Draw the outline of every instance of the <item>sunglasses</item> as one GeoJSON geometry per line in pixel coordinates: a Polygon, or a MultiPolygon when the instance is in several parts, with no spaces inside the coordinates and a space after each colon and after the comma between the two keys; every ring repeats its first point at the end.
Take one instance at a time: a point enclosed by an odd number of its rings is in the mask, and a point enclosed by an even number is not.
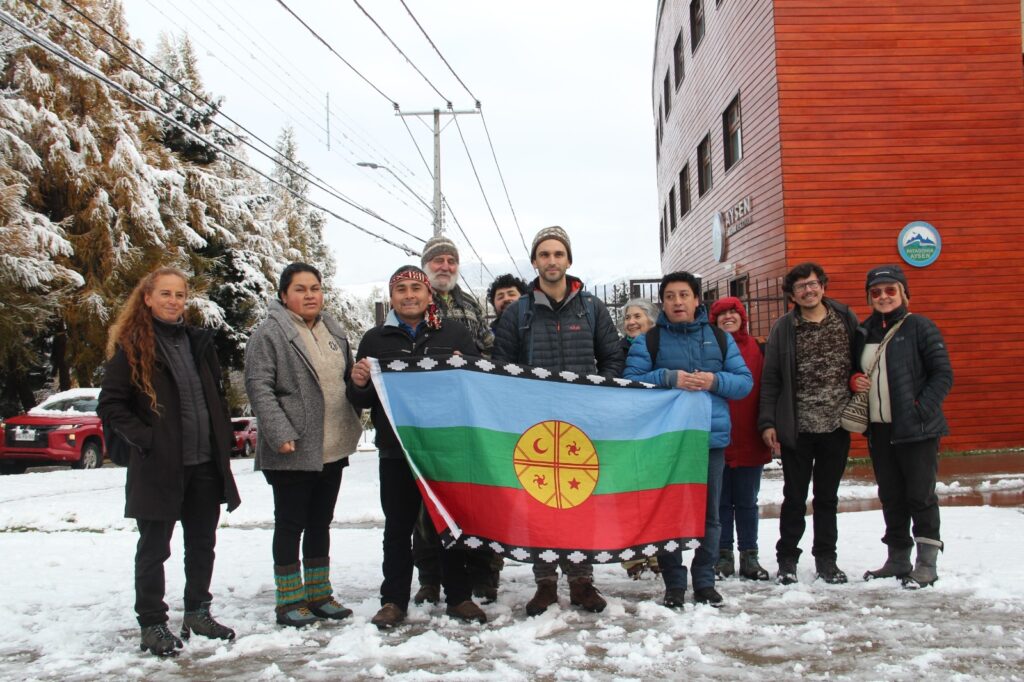
{"type": "Polygon", "coordinates": [[[873,299],[878,299],[884,294],[888,297],[895,297],[899,292],[899,287],[896,285],[888,285],[881,287],[874,287],[869,290],[870,297],[873,299]]]}

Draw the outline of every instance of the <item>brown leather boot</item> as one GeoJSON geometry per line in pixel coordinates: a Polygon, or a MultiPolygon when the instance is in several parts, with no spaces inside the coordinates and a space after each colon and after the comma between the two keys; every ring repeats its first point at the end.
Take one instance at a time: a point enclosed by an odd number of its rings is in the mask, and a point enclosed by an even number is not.
{"type": "Polygon", "coordinates": [[[451,617],[467,623],[474,622],[482,624],[486,623],[487,619],[486,615],[480,607],[471,600],[466,600],[455,605],[448,605],[446,609],[446,614],[451,617]]]}
{"type": "Polygon", "coordinates": [[[557,579],[552,579],[548,580],[538,580],[536,593],[532,599],[526,604],[526,611],[528,616],[535,616],[541,614],[550,606],[557,603],[557,579]]]}
{"type": "Polygon", "coordinates": [[[424,603],[438,604],[440,600],[440,585],[432,584],[422,584],[414,596],[413,601],[416,605],[420,605],[424,603]]]}
{"type": "Polygon", "coordinates": [[[588,611],[596,613],[603,611],[607,604],[605,600],[600,594],[593,584],[592,578],[587,577],[585,578],[577,578],[569,580],[570,590],[570,601],[572,605],[579,606],[588,611]]]}
{"type": "Polygon", "coordinates": [[[371,619],[371,623],[381,630],[393,628],[405,620],[406,612],[397,605],[393,603],[387,603],[382,606],[375,616],[371,619]]]}

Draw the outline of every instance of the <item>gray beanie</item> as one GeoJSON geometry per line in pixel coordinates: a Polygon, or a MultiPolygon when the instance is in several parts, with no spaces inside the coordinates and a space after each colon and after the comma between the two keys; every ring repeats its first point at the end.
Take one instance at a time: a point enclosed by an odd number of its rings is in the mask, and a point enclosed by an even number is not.
{"type": "Polygon", "coordinates": [[[572,262],[571,242],[565,230],[559,226],[552,226],[541,229],[536,235],[533,240],[530,255],[531,261],[535,260],[537,249],[540,243],[546,240],[553,239],[560,241],[565,247],[570,265],[572,262]]]}
{"type": "Polygon", "coordinates": [[[459,261],[459,253],[456,244],[450,239],[442,235],[431,237],[424,245],[421,258],[421,265],[425,266],[432,259],[440,255],[452,255],[458,263],[459,261]]]}

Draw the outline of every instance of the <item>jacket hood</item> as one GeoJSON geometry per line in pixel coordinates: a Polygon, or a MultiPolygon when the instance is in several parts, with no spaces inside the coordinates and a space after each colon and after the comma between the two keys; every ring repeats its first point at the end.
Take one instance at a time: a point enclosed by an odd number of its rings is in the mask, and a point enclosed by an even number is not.
{"type": "Polygon", "coordinates": [[[657,321],[657,325],[677,333],[684,332],[693,332],[699,330],[702,325],[710,324],[709,323],[706,305],[701,304],[696,308],[695,313],[694,320],[689,322],[673,323],[669,321],[664,311],[660,313],[657,321]]]}
{"type": "MultiPolygon", "coordinates": [[[[583,290],[583,283],[581,279],[566,274],[567,294],[563,304],[569,301],[581,291],[583,290]]],[[[550,300],[540,287],[540,278],[538,275],[530,284],[530,289],[529,293],[533,296],[536,302],[539,295],[540,301],[546,304],[550,305],[550,300]]]]}

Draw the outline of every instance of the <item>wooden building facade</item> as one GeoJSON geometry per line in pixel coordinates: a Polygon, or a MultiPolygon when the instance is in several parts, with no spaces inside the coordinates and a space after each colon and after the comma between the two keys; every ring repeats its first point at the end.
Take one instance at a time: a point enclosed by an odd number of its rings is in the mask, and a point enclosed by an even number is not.
{"type": "Polygon", "coordinates": [[[945,406],[952,430],[942,449],[961,450],[1024,447],[1024,374],[1012,371],[1024,364],[1024,256],[1012,243],[1024,235],[1024,81],[1022,0],[664,0],[659,7],[652,78],[661,218],[658,235],[663,272],[683,269],[703,275],[708,297],[736,294],[749,299],[748,282],[778,279],[792,266],[811,259],[822,264],[830,276],[829,296],[851,304],[862,318],[870,312],[864,293],[864,273],[877,264],[899,262],[910,282],[911,310],[932,317],[944,332],[954,366],[955,387],[945,406]],[[897,241],[905,225],[923,220],[942,236],[940,257],[923,268],[902,261],[897,241]]]}

